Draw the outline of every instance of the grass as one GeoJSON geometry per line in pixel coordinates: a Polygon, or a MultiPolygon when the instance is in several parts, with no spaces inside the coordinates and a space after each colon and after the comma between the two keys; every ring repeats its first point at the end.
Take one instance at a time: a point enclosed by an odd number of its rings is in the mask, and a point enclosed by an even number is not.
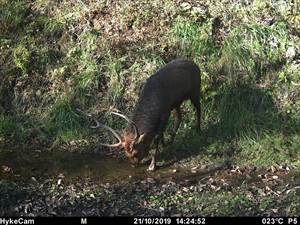
{"type": "Polygon", "coordinates": [[[243,188],[237,188],[233,191],[221,191],[211,192],[203,190],[199,192],[188,191],[175,194],[169,193],[166,195],[149,196],[149,202],[152,207],[157,209],[160,207],[167,209],[171,208],[175,211],[187,212],[190,215],[217,216],[251,216],[260,215],[264,213],[275,213],[271,210],[276,210],[284,214],[292,214],[297,212],[297,205],[294,204],[289,208],[290,199],[296,197],[296,193],[292,192],[281,200],[282,205],[278,206],[278,197],[269,195],[264,197],[261,196],[257,198],[259,194],[252,190],[252,194],[250,190],[252,189],[243,184],[243,188]]]}
{"type": "Polygon", "coordinates": [[[173,25],[170,33],[170,37],[169,44],[172,46],[177,46],[174,49],[176,57],[183,58],[188,58],[192,59],[199,65],[202,72],[202,91],[206,93],[205,98],[207,98],[206,95],[211,96],[215,93],[210,93],[210,89],[212,84],[213,78],[218,66],[217,64],[217,60],[220,50],[215,42],[213,38],[212,29],[212,22],[200,23],[196,21],[179,16],[176,19],[173,25]]]}
{"type": "MultiPolygon", "coordinates": [[[[124,128],[124,121],[108,116],[107,111],[118,110],[130,116],[145,80],[167,62],[177,57],[193,59],[201,69],[202,86],[201,90],[202,122],[200,135],[195,128],[196,122],[195,111],[190,101],[182,105],[183,120],[174,143],[166,147],[159,155],[159,163],[179,159],[178,165],[188,168],[205,164],[213,165],[229,160],[235,165],[266,168],[279,164],[300,170],[300,92],[299,55],[300,47],[298,9],[290,2],[285,4],[267,1],[230,2],[223,0],[217,2],[177,1],[150,1],[146,0],[132,1],[71,1],[57,2],[48,0],[28,1],[22,0],[10,1],[0,0],[0,69],[0,128],[0,143],[9,143],[13,146],[40,149],[51,147],[72,151],[75,144],[87,152],[100,142],[110,142],[108,134],[99,130],[92,132],[89,127],[91,122],[77,112],[76,107],[88,112],[114,128],[124,128]],[[287,51],[296,52],[288,57],[287,51]]],[[[165,193],[168,183],[162,189],[157,182],[158,190],[152,193],[134,190],[132,185],[119,187],[126,206],[130,205],[125,196],[137,205],[157,210],[161,207],[166,210],[213,216],[299,215],[299,195],[296,189],[284,191],[282,195],[271,194],[259,186],[266,183],[247,183],[247,176],[234,176],[234,183],[218,190],[207,181],[198,181],[196,192],[179,186],[165,193]],[[144,199],[138,205],[136,199],[144,199]]],[[[100,191],[103,195],[103,203],[109,203],[121,200],[119,194],[112,199],[100,191]]],[[[9,187],[4,180],[2,193],[11,193],[16,186],[9,187]]],[[[275,191],[282,191],[289,182],[283,181],[275,191]]],[[[172,117],[165,136],[169,137],[174,119],[172,117]]],[[[21,196],[28,193],[16,192],[16,197],[21,196]]],[[[19,205],[13,194],[13,205],[19,205]]],[[[6,194],[3,203],[8,208],[6,194]]],[[[58,188],[57,181],[53,179],[53,185],[58,188]]],[[[70,202],[75,202],[71,195],[70,202]]]]}
{"type": "Polygon", "coordinates": [[[3,139],[12,137],[14,135],[17,128],[17,124],[11,116],[6,115],[2,113],[0,115],[0,139],[3,139]]]}
{"type": "Polygon", "coordinates": [[[30,51],[26,48],[24,44],[21,44],[15,48],[14,51],[14,55],[13,53],[14,58],[14,62],[16,65],[22,72],[25,76],[28,72],[30,63],[31,55],[30,51]]]}
{"type": "MultiPolygon", "coordinates": [[[[268,129],[268,121],[275,122],[277,113],[272,97],[267,90],[265,91],[253,87],[241,86],[239,87],[229,87],[224,90],[222,94],[222,98],[220,100],[219,110],[220,126],[221,129],[220,132],[228,134],[230,136],[234,136],[251,135],[251,133],[264,132],[264,130],[273,129],[273,127],[268,129]]],[[[272,123],[271,127],[272,126],[276,127],[272,123]]]]}
{"type": "MultiPolygon", "coordinates": [[[[184,105],[184,118],[175,144],[167,148],[161,159],[168,159],[174,154],[182,158],[209,161],[219,160],[223,157],[236,157],[236,162],[269,165],[272,161],[297,163],[299,139],[299,92],[297,88],[299,81],[299,64],[297,60],[299,48],[299,38],[293,31],[294,22],[289,21],[289,11],[263,1],[255,1],[248,6],[241,3],[234,5],[222,1],[218,3],[205,3],[205,7],[193,3],[177,5],[170,0],[164,3],[144,1],[109,3],[104,1],[84,3],[80,1],[60,3],[44,0],[33,2],[29,8],[29,2],[21,1],[1,1],[1,24],[4,28],[0,34],[0,46],[5,56],[5,71],[12,71],[5,76],[0,76],[1,96],[7,94],[12,100],[10,104],[1,103],[2,108],[15,113],[19,123],[25,123],[27,116],[31,117],[30,121],[45,121],[45,128],[38,122],[32,122],[32,126],[21,124],[14,126],[10,120],[3,117],[2,134],[9,134],[18,126],[23,127],[24,133],[33,126],[46,130],[47,139],[64,143],[84,137],[89,134],[88,125],[75,111],[77,107],[101,116],[106,110],[115,109],[130,114],[137,100],[143,81],[172,58],[180,57],[193,59],[201,68],[202,86],[202,97],[201,102],[203,114],[202,131],[200,136],[194,129],[195,120],[193,107],[189,102],[184,105]],[[288,47],[296,50],[296,57],[289,59],[285,57],[288,47]],[[274,21],[266,26],[264,14],[270,16],[274,21]],[[160,16],[150,20],[158,12],[160,16]],[[178,149],[188,149],[178,153],[178,149]],[[221,19],[217,25],[216,18],[221,19]]],[[[109,125],[118,125],[116,121],[108,120],[109,125]]]]}
{"type": "Polygon", "coordinates": [[[299,156],[300,152],[299,147],[299,140],[296,140],[300,137],[296,133],[290,136],[285,136],[282,134],[275,132],[268,134],[264,134],[256,138],[252,138],[246,137],[238,140],[237,144],[240,150],[237,153],[235,157],[241,164],[248,164],[258,166],[262,165],[266,166],[270,166],[275,163],[280,164],[293,164],[299,167],[299,156]]]}
{"type": "Polygon", "coordinates": [[[29,11],[29,8],[25,1],[19,0],[11,2],[12,1],[1,1],[0,4],[1,11],[0,15],[1,23],[2,24],[4,28],[2,32],[6,33],[5,31],[7,31],[7,33],[11,32],[12,32],[16,29],[20,29],[25,22],[26,24],[26,19],[28,15],[29,11]]]}
{"type": "Polygon", "coordinates": [[[49,113],[47,120],[48,121],[47,127],[52,136],[54,136],[56,141],[61,142],[65,142],[78,138],[80,134],[80,131],[82,131],[82,118],[79,116],[74,107],[67,99],[61,99],[63,100],[59,101],[54,105],[49,113]]]}
{"type": "Polygon", "coordinates": [[[194,58],[207,57],[211,55],[214,51],[215,46],[211,37],[212,29],[212,25],[210,22],[202,24],[197,23],[199,22],[188,20],[190,19],[183,18],[179,16],[176,20],[172,28],[171,33],[171,37],[172,37],[171,41],[178,45],[182,55],[189,58],[194,58]]]}
{"type": "Polygon", "coordinates": [[[221,60],[232,77],[233,82],[243,82],[244,79],[248,79],[248,81],[260,79],[269,71],[279,67],[283,64],[285,60],[283,57],[287,49],[288,45],[293,45],[288,35],[286,22],[277,22],[271,26],[267,26],[255,24],[249,24],[243,25],[232,30],[226,39],[223,47],[221,60]]]}

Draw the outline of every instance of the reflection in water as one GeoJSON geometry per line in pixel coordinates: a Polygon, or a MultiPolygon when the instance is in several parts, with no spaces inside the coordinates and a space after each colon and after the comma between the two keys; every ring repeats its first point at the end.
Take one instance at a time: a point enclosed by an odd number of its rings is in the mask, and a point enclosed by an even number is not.
{"type": "MultiPolygon", "coordinates": [[[[97,154],[87,154],[63,152],[47,152],[8,150],[0,151],[0,179],[6,179],[14,181],[23,181],[27,182],[33,180],[42,180],[50,178],[59,178],[64,177],[64,182],[84,180],[89,180],[95,183],[104,183],[108,182],[112,183],[142,180],[151,177],[161,181],[167,179],[174,179],[178,181],[192,180],[204,182],[202,178],[219,171],[217,176],[226,180],[228,179],[237,184],[245,182],[245,178],[249,182],[260,183],[259,174],[264,174],[265,170],[252,172],[247,172],[248,176],[235,174],[233,177],[230,171],[226,169],[229,165],[227,162],[219,164],[215,164],[205,169],[201,169],[196,172],[188,168],[169,166],[161,168],[154,172],[147,172],[147,165],[133,168],[126,159],[122,160],[111,156],[105,156],[97,154]]],[[[283,171],[282,177],[288,182],[294,183],[298,186],[300,182],[299,171],[295,171],[288,174],[283,171]]]]}
{"type": "MultiPolygon", "coordinates": [[[[105,156],[97,154],[87,154],[63,152],[58,151],[56,152],[48,152],[46,151],[42,152],[34,151],[12,150],[10,151],[6,150],[1,152],[0,153],[0,179],[21,180],[25,181],[32,178],[39,179],[50,178],[64,176],[66,180],[81,179],[91,179],[95,182],[109,182],[130,180],[140,178],[144,178],[149,175],[154,176],[153,172],[150,174],[146,172],[146,166],[141,166],[134,168],[130,165],[128,161],[116,158],[112,156],[105,156]]],[[[171,173],[172,169],[170,168],[164,168],[155,172],[155,177],[161,177],[161,175],[166,175],[171,173]]]]}
{"type": "Polygon", "coordinates": [[[62,152],[48,152],[26,151],[20,151],[15,150],[11,151],[0,152],[0,166],[1,170],[0,174],[0,178],[22,180],[30,179],[33,177],[38,178],[55,177],[63,175],[66,179],[81,178],[90,178],[96,181],[103,182],[113,181],[116,179],[129,179],[130,176],[138,176],[143,175],[145,169],[144,167],[132,168],[127,161],[111,157],[94,154],[86,154],[62,152]]]}
{"type": "Polygon", "coordinates": [[[7,179],[17,181],[25,181],[52,178],[59,178],[63,177],[65,182],[86,179],[90,180],[94,182],[103,183],[109,182],[112,183],[141,180],[150,177],[159,180],[171,179],[182,180],[191,179],[197,181],[202,177],[204,177],[217,171],[221,171],[226,168],[228,163],[215,164],[205,169],[200,169],[195,173],[188,168],[178,167],[174,167],[174,165],[165,165],[154,172],[147,172],[147,165],[143,165],[136,167],[132,167],[126,159],[121,159],[111,156],[105,156],[98,154],[87,154],[63,152],[59,151],[53,152],[43,151],[45,152],[15,150],[9,151],[5,150],[5,151],[0,152],[0,179],[7,179]]]}

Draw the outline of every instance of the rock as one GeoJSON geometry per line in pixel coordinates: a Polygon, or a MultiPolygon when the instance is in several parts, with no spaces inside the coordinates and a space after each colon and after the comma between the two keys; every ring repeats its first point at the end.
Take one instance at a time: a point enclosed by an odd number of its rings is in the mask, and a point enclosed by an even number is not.
{"type": "Polygon", "coordinates": [[[8,166],[4,165],[2,165],[2,169],[3,173],[11,173],[12,172],[12,168],[8,166]]]}
{"type": "Polygon", "coordinates": [[[272,48],[277,48],[279,44],[279,42],[277,38],[275,37],[273,37],[272,40],[271,39],[269,43],[272,48]]]}
{"type": "Polygon", "coordinates": [[[189,192],[189,189],[187,187],[183,187],[182,191],[185,192],[189,192]]]}
{"type": "Polygon", "coordinates": [[[183,215],[180,213],[176,213],[178,214],[171,214],[172,217],[181,217],[183,215]]]}
{"type": "Polygon", "coordinates": [[[206,11],[207,10],[201,7],[193,7],[192,10],[192,14],[199,15],[205,15],[206,11]]]}
{"type": "Polygon", "coordinates": [[[161,211],[164,211],[165,209],[163,207],[159,207],[160,212],[161,211]]]}
{"type": "Polygon", "coordinates": [[[149,177],[148,176],[147,181],[148,183],[155,184],[156,182],[153,178],[149,177]]]}
{"type": "Polygon", "coordinates": [[[296,51],[295,47],[292,46],[288,47],[288,48],[285,55],[287,59],[292,60],[296,55],[296,51]]]}
{"type": "Polygon", "coordinates": [[[59,180],[58,178],[57,185],[61,185],[62,183],[62,179],[60,178],[59,180]]]}
{"type": "Polygon", "coordinates": [[[191,9],[192,6],[189,4],[191,3],[185,2],[180,5],[180,6],[183,11],[187,11],[187,10],[191,9]]]}
{"type": "Polygon", "coordinates": [[[199,166],[196,166],[191,168],[191,173],[197,173],[198,167],[199,166]]]}

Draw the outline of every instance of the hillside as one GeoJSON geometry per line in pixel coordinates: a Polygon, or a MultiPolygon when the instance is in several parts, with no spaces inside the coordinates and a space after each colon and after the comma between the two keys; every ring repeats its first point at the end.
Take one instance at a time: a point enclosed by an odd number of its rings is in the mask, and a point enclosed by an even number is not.
{"type": "MultiPolygon", "coordinates": [[[[152,0],[80,0],[60,1],[44,0],[32,1],[18,0],[12,1],[0,0],[0,154],[6,154],[7,149],[15,151],[37,150],[41,152],[55,152],[96,153],[99,157],[112,155],[123,160],[123,153],[100,147],[98,143],[112,141],[112,137],[105,132],[89,129],[92,122],[77,111],[78,109],[91,114],[111,127],[122,129],[125,124],[109,115],[109,111],[120,111],[130,117],[136,103],[144,81],[163,65],[176,58],[192,59],[201,68],[202,92],[201,104],[203,115],[201,134],[196,133],[195,113],[191,103],[186,102],[182,108],[184,121],[181,125],[174,144],[166,147],[160,155],[160,164],[176,161],[174,165],[180,168],[190,168],[230,161],[234,166],[232,170],[243,167],[246,172],[255,167],[264,172],[271,168],[291,169],[293,174],[298,174],[300,165],[300,2],[290,0],[271,1],[263,0],[212,0],[208,1],[168,0],[164,1],[152,0]]],[[[246,194],[251,185],[246,182],[244,189],[229,193],[222,189],[215,197],[210,190],[204,188],[209,199],[206,206],[196,208],[205,197],[196,197],[188,215],[200,213],[207,215],[262,215],[265,210],[271,215],[300,215],[298,189],[284,195],[282,209],[274,196],[268,200],[269,193],[260,200],[250,197],[246,194]],[[216,208],[212,204],[223,204],[224,199],[234,206],[223,211],[216,208]]],[[[171,208],[180,203],[182,198],[172,199],[173,188],[183,188],[171,186],[166,197],[155,193],[141,195],[149,200],[151,207],[171,208]]],[[[121,211],[89,211],[88,215],[121,215],[121,211]]],[[[17,187],[0,183],[0,191],[12,194],[17,187]]],[[[8,202],[19,203],[8,197],[4,201],[3,212],[11,213],[8,202]]],[[[173,119],[171,117],[165,138],[170,138],[173,119]]],[[[112,197],[116,200],[122,187],[118,186],[112,193],[112,197]]],[[[102,191],[93,186],[83,196],[102,191]]],[[[292,175],[293,185],[299,185],[299,175],[292,175]]],[[[185,198],[195,197],[195,191],[184,193],[185,198]]],[[[141,213],[162,214],[152,209],[141,213]]],[[[128,192],[122,204],[133,196],[128,192]]],[[[49,215],[36,209],[35,215],[49,215]]],[[[285,176],[277,169],[274,176],[285,176]]],[[[61,208],[57,215],[68,215],[61,208]]],[[[183,208],[176,208],[176,213],[184,213],[183,208]]],[[[70,214],[76,214],[76,209],[71,209],[70,214]]],[[[216,183],[223,179],[221,174],[216,183]]],[[[135,199],[140,195],[133,194],[135,199]]],[[[47,184],[44,188],[52,188],[47,184]]],[[[232,185],[239,186],[235,181],[232,185]]]]}

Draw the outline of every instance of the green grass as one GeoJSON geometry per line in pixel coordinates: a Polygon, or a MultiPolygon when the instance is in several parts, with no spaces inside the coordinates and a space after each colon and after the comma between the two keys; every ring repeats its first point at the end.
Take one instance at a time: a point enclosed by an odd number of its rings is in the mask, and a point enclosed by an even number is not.
{"type": "Polygon", "coordinates": [[[227,69],[230,76],[231,82],[238,82],[242,83],[245,79],[248,82],[254,82],[261,78],[268,72],[269,72],[275,68],[278,68],[285,63],[284,55],[288,45],[294,45],[289,37],[286,23],[282,22],[277,22],[271,26],[267,26],[255,24],[246,24],[238,27],[232,30],[226,39],[223,46],[222,51],[221,61],[227,69]]]}
{"type": "Polygon", "coordinates": [[[14,55],[14,62],[16,65],[22,72],[25,76],[29,71],[30,61],[31,57],[31,53],[28,48],[26,48],[24,44],[19,44],[14,50],[13,57],[14,55]]]}
{"type": "Polygon", "coordinates": [[[276,128],[277,112],[272,96],[267,90],[263,90],[252,87],[246,86],[239,87],[229,87],[224,90],[221,95],[220,103],[218,107],[218,111],[220,120],[219,122],[220,124],[221,132],[230,136],[252,135],[250,133],[256,133],[263,132],[266,130],[276,128]],[[274,127],[268,127],[269,123],[275,123],[270,125],[274,127]]]}
{"type": "Polygon", "coordinates": [[[296,213],[299,208],[299,204],[295,203],[295,198],[298,199],[296,191],[292,191],[284,196],[277,197],[274,195],[263,195],[264,189],[256,188],[258,189],[253,189],[247,184],[238,184],[232,186],[232,190],[222,190],[216,191],[208,190],[194,191],[187,189],[184,191],[178,190],[177,193],[169,192],[156,195],[151,195],[147,197],[151,208],[156,209],[161,207],[165,209],[173,209],[173,211],[181,211],[185,212],[189,215],[218,216],[250,216],[261,215],[264,213],[270,213],[274,214],[274,209],[283,214],[291,214],[296,213]],[[294,204],[290,204],[291,200],[294,204]]]}
{"type": "Polygon", "coordinates": [[[251,216],[260,215],[265,212],[272,212],[272,209],[276,208],[280,213],[292,215],[293,213],[297,213],[298,204],[289,205],[291,198],[296,198],[296,192],[292,192],[287,196],[280,200],[282,204],[278,205],[278,198],[274,196],[267,196],[263,197],[253,191],[251,195],[250,191],[252,189],[244,185],[244,188],[237,188],[233,191],[215,191],[217,192],[205,191],[197,192],[187,191],[187,193],[179,193],[172,195],[169,193],[166,195],[149,196],[149,200],[151,207],[156,208],[162,207],[166,209],[169,208],[180,211],[187,211],[189,215],[218,216],[251,216]]]}
{"type": "MultiPolygon", "coordinates": [[[[178,165],[187,168],[206,164],[213,165],[229,160],[235,166],[254,166],[265,169],[277,164],[300,170],[300,73],[299,54],[300,50],[299,21],[296,8],[289,2],[280,6],[279,2],[266,0],[247,2],[209,1],[200,3],[196,1],[150,1],[146,0],[132,1],[54,1],[48,0],[28,1],[22,0],[10,1],[0,0],[0,69],[0,127],[0,143],[9,143],[14,147],[42,149],[53,146],[71,151],[75,142],[85,151],[90,151],[99,142],[110,142],[110,133],[90,130],[91,122],[75,110],[79,108],[94,115],[101,121],[115,128],[125,128],[125,122],[109,115],[108,110],[118,110],[130,116],[137,101],[142,86],[146,79],[167,62],[177,57],[193,59],[200,66],[202,83],[201,92],[202,121],[200,134],[195,130],[196,120],[194,106],[189,102],[182,104],[183,120],[174,143],[164,148],[157,158],[160,164],[178,159],[178,165]],[[286,55],[288,49],[295,50],[295,55],[290,59],[286,55]],[[221,21],[216,29],[217,18],[221,21]],[[87,144],[79,144],[82,139],[87,144]]],[[[143,207],[173,209],[183,212],[187,210],[194,215],[227,216],[252,216],[269,214],[284,215],[299,215],[299,192],[295,189],[278,196],[273,194],[264,195],[257,186],[266,184],[262,181],[259,185],[246,183],[245,177],[235,177],[235,183],[217,190],[210,187],[209,182],[199,180],[198,186],[208,185],[196,191],[183,191],[179,185],[174,190],[152,194],[133,191],[142,202],[143,207]],[[151,205],[144,205],[146,200],[151,205]],[[142,199],[139,194],[145,194],[142,199]]],[[[6,200],[11,191],[7,184],[2,182],[4,197],[4,206],[8,207],[6,200]]],[[[165,137],[169,138],[174,118],[171,118],[165,137]]],[[[11,201],[17,206],[16,198],[27,194],[18,191],[11,201]]],[[[105,201],[111,202],[119,198],[119,189],[114,200],[105,194],[105,201]]],[[[278,190],[283,191],[288,182],[282,181],[278,190]]]]}
{"type": "Polygon", "coordinates": [[[62,100],[57,102],[51,109],[48,114],[46,127],[52,136],[55,137],[55,141],[58,142],[66,142],[75,139],[79,137],[83,131],[83,118],[79,115],[75,109],[75,107],[66,99],[62,99],[62,100]]]}
{"type": "Polygon", "coordinates": [[[26,1],[21,0],[11,1],[7,1],[4,0],[0,1],[0,17],[1,23],[3,27],[4,28],[2,32],[7,33],[16,31],[16,29],[20,29],[26,22],[29,11],[29,6],[26,1]]]}
{"type": "MultiPolygon", "coordinates": [[[[299,126],[299,117],[294,114],[294,117],[281,111],[277,107],[271,90],[263,90],[253,86],[247,86],[242,86],[224,87],[216,97],[214,105],[205,105],[206,101],[203,101],[204,115],[205,120],[202,124],[202,129],[200,135],[196,132],[195,127],[196,121],[194,115],[194,107],[190,104],[185,104],[182,124],[174,144],[166,148],[161,154],[162,160],[169,160],[175,157],[183,160],[184,164],[191,166],[206,163],[212,164],[220,161],[229,160],[237,164],[261,166],[269,166],[275,163],[282,164],[290,164],[299,165],[299,126]]],[[[166,135],[170,134],[172,127],[172,121],[171,119],[166,135]]]]}
{"type": "Polygon", "coordinates": [[[215,46],[211,37],[211,33],[212,25],[210,22],[202,24],[199,24],[198,22],[185,18],[179,16],[174,23],[171,32],[171,37],[172,37],[170,41],[175,43],[175,44],[179,45],[179,49],[181,56],[192,58],[204,59],[204,58],[209,56],[214,53],[215,46]]]}
{"type": "Polygon", "coordinates": [[[263,165],[268,166],[274,165],[274,163],[281,164],[293,164],[299,166],[300,164],[299,156],[300,154],[300,147],[299,135],[296,133],[290,136],[285,136],[282,134],[275,132],[268,134],[264,134],[258,137],[254,138],[245,137],[238,140],[237,144],[240,150],[236,154],[234,157],[239,163],[243,164],[247,164],[259,166],[263,165]]]}
{"type": "MultiPolygon", "coordinates": [[[[36,1],[30,7],[27,1],[1,1],[1,24],[4,29],[0,31],[0,47],[3,52],[5,76],[0,76],[1,99],[9,99],[10,104],[5,104],[1,101],[1,109],[15,112],[19,124],[13,125],[13,121],[3,117],[2,134],[10,134],[19,126],[23,137],[29,137],[33,128],[45,129],[49,140],[63,142],[87,136],[90,125],[75,111],[76,107],[100,115],[110,109],[119,110],[130,116],[144,81],[168,61],[176,57],[191,58],[200,66],[202,81],[202,97],[201,101],[203,116],[201,135],[195,131],[195,111],[190,103],[184,103],[184,118],[174,145],[168,147],[162,154],[162,160],[170,158],[175,154],[183,160],[195,158],[194,162],[211,161],[232,157],[238,162],[268,165],[273,161],[297,163],[299,140],[299,90],[299,64],[297,60],[299,49],[299,38],[294,33],[294,23],[288,18],[295,13],[264,1],[260,2],[256,1],[247,6],[243,3],[235,4],[220,2],[214,4],[207,2],[203,8],[195,3],[190,3],[188,7],[168,1],[164,3],[143,1],[120,2],[116,5],[105,2],[90,2],[58,3],[47,0],[36,1]],[[285,55],[289,47],[295,48],[297,54],[294,59],[287,59],[285,55]],[[265,15],[275,20],[269,25],[265,25],[265,15]],[[219,30],[215,29],[216,16],[221,20],[219,30]]],[[[119,126],[117,122],[108,119],[108,124],[119,126]]],[[[172,118],[166,136],[168,137],[173,120],[172,118]]]]}
{"type": "Polygon", "coordinates": [[[199,65],[202,72],[202,91],[206,93],[203,97],[207,98],[215,94],[210,89],[216,72],[219,66],[217,61],[219,56],[220,50],[215,42],[212,37],[212,23],[210,20],[206,22],[202,23],[197,22],[196,20],[184,18],[185,17],[178,16],[173,24],[170,32],[169,45],[173,47],[174,53],[176,57],[183,58],[187,58],[192,59],[199,65]]]}
{"type": "Polygon", "coordinates": [[[0,139],[5,138],[3,139],[7,138],[12,137],[15,133],[17,126],[17,124],[15,120],[10,116],[6,115],[2,113],[0,115],[0,139]]]}

